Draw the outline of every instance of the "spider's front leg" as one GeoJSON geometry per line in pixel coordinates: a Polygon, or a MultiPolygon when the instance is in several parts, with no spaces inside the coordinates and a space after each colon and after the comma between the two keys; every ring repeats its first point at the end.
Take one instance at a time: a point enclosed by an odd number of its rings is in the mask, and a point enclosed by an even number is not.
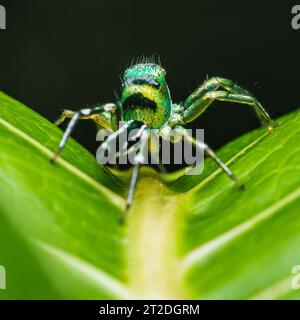
{"type": "Polygon", "coordinates": [[[272,131],[276,124],[270,117],[269,115],[263,107],[251,93],[229,80],[222,78],[218,77],[214,77],[208,80],[193,93],[183,102],[184,112],[184,122],[190,122],[202,114],[211,104],[215,100],[231,102],[250,105],[255,111],[262,125],[267,126],[269,131],[272,131]],[[223,90],[217,90],[221,88],[223,90]]]}
{"type": "Polygon", "coordinates": [[[131,120],[124,122],[122,126],[116,131],[109,136],[106,141],[102,143],[100,149],[103,153],[110,150],[110,143],[117,140],[123,133],[127,134],[127,131],[136,130],[131,137],[131,141],[135,141],[140,139],[140,142],[134,145],[128,149],[128,141],[126,141],[126,145],[121,146],[121,150],[120,150],[115,154],[115,158],[119,158],[121,156],[133,155],[133,171],[131,176],[129,188],[126,203],[126,205],[123,216],[122,216],[119,221],[121,225],[125,222],[125,218],[129,211],[133,200],[139,175],[139,171],[142,165],[145,161],[145,154],[148,150],[147,146],[149,138],[150,133],[148,127],[145,125],[140,126],[138,122],[134,120],[131,120]]]}
{"type": "Polygon", "coordinates": [[[68,139],[76,125],[80,119],[91,119],[101,126],[110,130],[116,129],[118,123],[117,116],[117,106],[112,103],[96,106],[92,108],[85,108],[80,110],[76,112],[69,110],[64,110],[59,119],[54,124],[59,125],[67,118],[71,118],[71,119],[61,140],[58,149],[55,154],[51,161],[54,163],[60,155],[68,139]]]}
{"type": "Polygon", "coordinates": [[[230,179],[234,181],[239,188],[244,189],[244,185],[232,172],[222,161],[214,152],[208,145],[201,141],[199,141],[195,139],[189,134],[185,128],[179,125],[175,127],[176,132],[178,133],[184,138],[197,148],[204,151],[207,155],[211,157],[223,171],[227,174],[230,179]]]}
{"type": "Polygon", "coordinates": [[[145,160],[145,153],[147,150],[147,146],[149,138],[149,132],[148,128],[144,125],[140,129],[137,134],[136,137],[141,139],[138,152],[135,155],[133,160],[134,162],[134,166],[132,174],[128,193],[124,215],[119,219],[120,224],[123,224],[131,206],[135,192],[138,179],[139,172],[141,167],[145,160]]]}

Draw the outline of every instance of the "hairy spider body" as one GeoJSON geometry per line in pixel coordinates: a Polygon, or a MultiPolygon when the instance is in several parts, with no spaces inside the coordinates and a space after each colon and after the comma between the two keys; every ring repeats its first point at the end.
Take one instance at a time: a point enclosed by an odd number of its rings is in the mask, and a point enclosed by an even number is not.
{"type": "Polygon", "coordinates": [[[165,70],[158,65],[149,63],[147,64],[138,64],[131,67],[126,70],[123,79],[123,88],[121,97],[121,101],[123,120],[128,121],[133,119],[144,123],[147,127],[159,129],[167,122],[170,116],[172,105],[169,89],[166,82],[165,75],[166,74],[165,70]]]}
{"type": "MultiPolygon", "coordinates": [[[[213,158],[223,171],[240,186],[242,185],[229,169],[205,143],[194,140],[187,132],[183,125],[192,121],[201,115],[215,100],[232,102],[251,106],[256,113],[261,123],[271,132],[275,124],[266,111],[253,95],[230,80],[218,77],[213,77],[205,82],[180,104],[172,103],[169,89],[165,78],[166,72],[160,65],[149,62],[135,64],[126,70],[122,79],[122,92],[120,101],[115,104],[109,103],[79,110],[75,112],[66,109],[57,121],[57,126],[67,118],[71,118],[52,162],[60,155],[67,140],[79,119],[92,119],[102,127],[116,132],[108,139],[115,139],[126,129],[140,127],[139,136],[142,141],[141,149],[149,141],[149,129],[156,129],[164,139],[174,142],[174,130],[178,137],[185,138],[197,148],[204,150],[207,155],[213,158]],[[123,125],[119,126],[119,121],[123,121],[123,125]]],[[[137,155],[133,171],[127,200],[126,211],[128,211],[132,202],[138,176],[139,169],[142,164],[141,157],[137,155]]],[[[103,148],[108,148],[105,141],[103,148]]]]}

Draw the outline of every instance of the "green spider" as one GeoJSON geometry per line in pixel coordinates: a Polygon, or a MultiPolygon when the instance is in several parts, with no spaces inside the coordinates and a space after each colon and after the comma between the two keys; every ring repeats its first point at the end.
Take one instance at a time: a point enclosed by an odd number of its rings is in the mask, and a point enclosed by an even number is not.
{"type": "MultiPolygon", "coordinates": [[[[227,166],[218,158],[209,146],[192,138],[183,126],[198,117],[216,100],[244,104],[252,106],[262,124],[271,132],[275,124],[263,107],[251,93],[229,80],[219,77],[212,77],[206,81],[195,91],[180,104],[174,104],[171,99],[170,92],[166,80],[166,71],[158,64],[147,61],[131,65],[125,72],[122,79],[122,92],[120,101],[82,109],[76,112],[68,110],[64,110],[60,118],[56,122],[57,126],[67,118],[71,119],[62,138],[57,151],[52,161],[54,162],[61,153],[67,140],[79,119],[92,119],[103,128],[114,131],[109,140],[116,139],[126,129],[140,127],[139,134],[141,141],[141,151],[144,145],[148,142],[151,129],[157,129],[164,139],[171,140],[171,132],[175,132],[181,137],[186,139],[196,147],[202,150],[215,161],[226,174],[241,187],[243,186],[227,166]],[[123,121],[121,127],[118,121],[123,121]]],[[[142,163],[137,157],[131,178],[125,211],[127,214],[132,202],[138,178],[138,173],[142,163]]]]}

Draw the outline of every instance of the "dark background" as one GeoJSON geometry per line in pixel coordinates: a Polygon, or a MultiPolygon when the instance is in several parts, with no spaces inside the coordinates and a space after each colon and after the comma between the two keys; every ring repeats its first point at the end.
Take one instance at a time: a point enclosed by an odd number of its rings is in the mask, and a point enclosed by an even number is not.
{"type": "MultiPolygon", "coordinates": [[[[7,10],[7,30],[0,30],[0,89],[29,106],[53,122],[63,108],[78,109],[90,103],[114,101],[113,91],[120,89],[120,75],[133,58],[142,55],[159,55],[163,65],[167,71],[167,77],[172,96],[174,102],[179,102],[192,92],[207,76],[218,75],[232,79],[254,93],[274,118],[300,107],[299,81],[300,69],[300,31],[293,30],[291,26],[291,8],[298,3],[284,0],[276,1],[225,1],[215,0],[147,1],[127,0],[123,1],[91,0],[82,1],[0,0],[0,4],[5,5],[7,10]]],[[[233,138],[260,125],[253,114],[246,106],[223,103],[215,103],[215,108],[209,109],[203,117],[195,122],[195,126],[205,129],[206,142],[217,148],[233,138]]],[[[95,129],[92,124],[82,121],[73,135],[94,153],[97,146],[95,139],[95,129]]]]}

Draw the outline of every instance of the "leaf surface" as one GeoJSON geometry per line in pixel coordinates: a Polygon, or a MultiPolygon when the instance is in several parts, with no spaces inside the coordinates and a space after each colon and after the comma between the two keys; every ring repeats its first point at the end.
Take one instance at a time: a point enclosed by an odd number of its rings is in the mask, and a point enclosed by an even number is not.
{"type": "Polygon", "coordinates": [[[132,209],[125,225],[119,225],[118,221],[125,204],[126,188],[111,174],[97,163],[93,156],[71,138],[58,162],[55,166],[49,161],[60,140],[62,132],[52,124],[20,103],[0,92],[0,224],[2,231],[0,238],[0,264],[6,267],[7,276],[10,280],[6,290],[0,290],[0,299],[44,298],[71,299],[187,298],[198,299],[238,299],[263,298],[272,299],[299,298],[299,291],[292,288],[292,267],[300,263],[300,146],[300,113],[297,111],[278,120],[280,126],[270,135],[263,129],[253,131],[229,143],[218,152],[221,159],[228,163],[233,171],[247,186],[242,192],[221,172],[210,159],[206,159],[204,173],[199,176],[184,176],[164,182],[153,170],[143,168],[132,209]]]}

